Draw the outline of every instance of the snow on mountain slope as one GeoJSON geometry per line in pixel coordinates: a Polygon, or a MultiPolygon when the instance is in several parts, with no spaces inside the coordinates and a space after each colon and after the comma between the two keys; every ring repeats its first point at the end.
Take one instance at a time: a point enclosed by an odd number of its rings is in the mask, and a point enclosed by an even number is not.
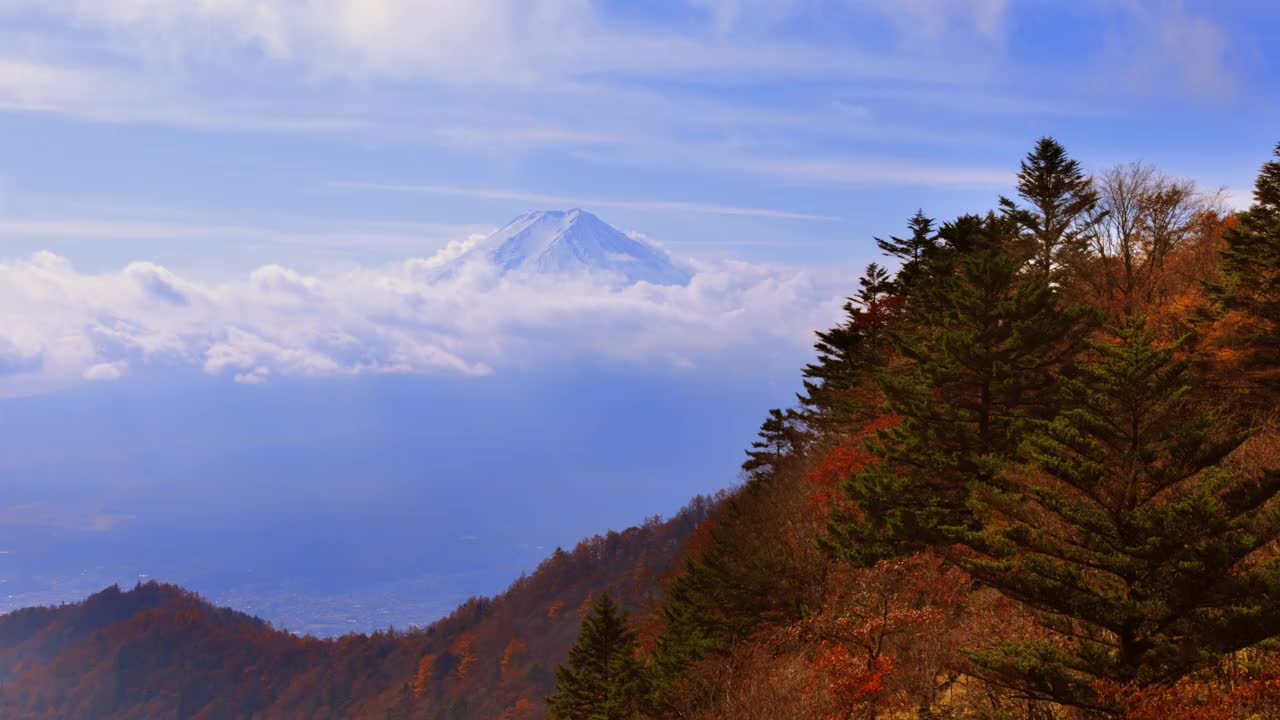
{"type": "Polygon", "coordinates": [[[686,285],[691,273],[676,266],[663,251],[626,235],[589,212],[574,209],[567,211],[533,211],[520,216],[475,245],[444,268],[444,275],[451,275],[464,265],[480,262],[490,264],[504,274],[515,272],[544,274],[583,273],[599,274],[606,273],[623,278],[629,285],[640,281],[661,285],[686,285]]]}

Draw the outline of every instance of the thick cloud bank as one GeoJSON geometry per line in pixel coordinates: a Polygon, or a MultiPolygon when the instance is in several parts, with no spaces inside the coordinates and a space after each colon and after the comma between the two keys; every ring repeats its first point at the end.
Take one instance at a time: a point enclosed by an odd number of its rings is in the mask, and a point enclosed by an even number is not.
{"type": "Polygon", "coordinates": [[[132,262],[119,271],[96,274],[79,273],[69,260],[47,252],[0,263],[0,393],[13,396],[77,381],[114,381],[154,365],[187,365],[244,383],[263,383],[277,376],[324,376],[375,373],[444,373],[483,376],[511,366],[532,366],[594,356],[629,362],[687,366],[721,364],[740,370],[775,361],[794,362],[811,343],[812,331],[832,323],[853,279],[845,271],[772,267],[733,262],[697,263],[688,286],[618,285],[615,278],[585,276],[501,276],[482,267],[442,280],[437,271],[444,257],[412,259],[388,266],[366,267],[320,276],[306,276],[281,265],[263,266],[232,282],[210,283],[184,277],[151,262],[132,262]]]}

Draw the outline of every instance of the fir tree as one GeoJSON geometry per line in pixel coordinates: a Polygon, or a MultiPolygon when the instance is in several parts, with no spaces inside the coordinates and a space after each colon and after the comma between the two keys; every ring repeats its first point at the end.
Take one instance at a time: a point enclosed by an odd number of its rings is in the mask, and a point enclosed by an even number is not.
{"type": "Polygon", "coordinates": [[[725,574],[726,559],[722,545],[716,544],[700,557],[686,563],[685,572],[677,578],[668,591],[663,607],[663,626],[651,656],[650,671],[652,696],[651,705],[658,708],[666,707],[677,684],[688,676],[693,665],[700,660],[723,650],[734,633],[723,607],[718,601],[725,596],[725,588],[716,584],[725,574]]]}
{"type": "Polygon", "coordinates": [[[1048,700],[1108,711],[1093,690],[1098,680],[1142,686],[1171,683],[1238,649],[1249,647],[1280,632],[1280,560],[1259,558],[1254,553],[1280,536],[1280,515],[1272,502],[1280,491],[1280,471],[1259,469],[1243,476],[1221,465],[1242,438],[1223,433],[1215,416],[1192,403],[1187,382],[1188,360],[1173,347],[1157,347],[1145,325],[1137,321],[1108,340],[1090,342],[1095,358],[1063,386],[1066,411],[1031,436],[1021,451],[1032,467],[990,480],[982,505],[996,515],[988,530],[970,535],[966,541],[980,556],[964,556],[963,565],[981,582],[1038,611],[1046,627],[1060,636],[1060,641],[1010,644],[971,656],[989,680],[1048,700]]]}
{"type": "Polygon", "coordinates": [[[1250,328],[1244,342],[1247,354],[1246,367],[1267,392],[1251,398],[1269,406],[1280,391],[1280,144],[1275,149],[1276,159],[1265,164],[1256,182],[1253,204],[1249,210],[1238,215],[1236,225],[1223,235],[1227,245],[1222,254],[1223,281],[1209,289],[1222,311],[1242,313],[1250,322],[1250,328]]]}
{"type": "MultiPolygon", "coordinates": [[[[668,710],[676,698],[685,703],[697,695],[698,683],[690,671],[699,660],[721,653],[748,639],[763,623],[798,619],[818,605],[829,561],[812,540],[813,525],[806,523],[812,512],[808,493],[812,488],[804,458],[814,436],[806,430],[795,442],[804,442],[804,448],[797,451],[794,444],[763,440],[756,444],[768,446],[767,462],[747,469],[745,482],[725,499],[697,532],[682,572],[670,583],[662,609],[663,624],[650,658],[648,670],[652,707],[668,710]]],[[[774,410],[765,424],[766,429],[781,425],[783,435],[800,431],[794,427],[795,414],[774,410]]]]}
{"type": "Polygon", "coordinates": [[[556,670],[557,685],[555,693],[547,698],[552,716],[561,720],[626,720],[638,716],[646,691],[643,671],[636,654],[636,633],[628,627],[629,613],[620,608],[607,592],[602,592],[584,621],[578,638],[569,651],[568,663],[556,670]]]}
{"type": "Polygon", "coordinates": [[[1094,213],[1100,200],[1091,179],[1085,174],[1076,160],[1069,158],[1064,147],[1051,137],[1041,137],[1021,165],[1017,185],[1019,195],[1028,205],[1024,209],[1008,198],[1001,198],[1000,204],[1007,215],[1017,220],[1025,229],[1026,251],[1031,261],[1029,269],[1051,279],[1069,260],[1083,252],[1084,234],[1095,220],[1094,213]]]}
{"type": "Polygon", "coordinates": [[[974,527],[968,500],[971,482],[989,476],[1013,455],[1027,420],[1049,416],[1057,376],[1074,355],[1087,328],[1088,311],[1060,308],[1055,291],[1042,277],[1021,272],[1023,264],[1006,250],[1017,229],[1009,219],[989,214],[986,218],[965,217],[943,228],[955,266],[950,276],[933,278],[908,301],[908,332],[894,334],[895,347],[908,360],[883,373],[880,381],[889,412],[902,418],[898,427],[882,432],[871,448],[881,459],[843,484],[858,513],[836,513],[827,542],[843,556],[869,562],[895,554],[903,542],[943,543],[951,533],[974,527]]]}
{"type": "Polygon", "coordinates": [[[757,439],[751,443],[751,448],[747,452],[748,458],[742,465],[743,471],[750,476],[763,473],[770,473],[776,470],[783,460],[802,451],[807,444],[807,436],[795,412],[776,409],[768,410],[768,418],[763,422],[757,439]]]}
{"type": "Polygon", "coordinates": [[[913,286],[925,273],[925,265],[936,253],[939,247],[939,243],[934,226],[934,220],[926,216],[922,210],[918,210],[907,223],[911,233],[907,238],[890,237],[888,241],[875,237],[876,244],[886,255],[896,258],[900,265],[893,282],[897,294],[908,294],[913,286]]]}
{"type": "Polygon", "coordinates": [[[671,583],[662,609],[663,625],[656,642],[649,669],[655,706],[666,709],[673,695],[689,695],[683,681],[691,680],[691,667],[701,659],[721,653],[748,639],[763,623],[797,620],[819,604],[828,559],[812,543],[811,527],[796,522],[811,511],[806,493],[808,478],[791,460],[773,473],[753,476],[733,494],[701,530],[701,546],[686,560],[684,571],[671,583]]]}
{"type": "Polygon", "coordinates": [[[859,291],[844,304],[845,321],[830,330],[817,333],[818,341],[814,344],[818,359],[803,369],[804,392],[799,398],[807,422],[821,429],[848,424],[853,418],[873,410],[874,406],[858,390],[867,386],[873,370],[883,365],[888,347],[888,332],[901,302],[892,292],[893,284],[887,272],[877,264],[871,263],[859,281],[859,291]]]}

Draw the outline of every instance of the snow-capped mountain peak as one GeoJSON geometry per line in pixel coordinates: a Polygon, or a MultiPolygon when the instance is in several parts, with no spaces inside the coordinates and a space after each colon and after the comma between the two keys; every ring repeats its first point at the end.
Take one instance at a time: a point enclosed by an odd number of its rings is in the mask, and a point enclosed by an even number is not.
{"type": "Polygon", "coordinates": [[[676,266],[663,250],[628,236],[589,212],[573,209],[566,211],[534,211],[523,214],[478,243],[451,263],[448,269],[475,262],[487,262],[504,274],[513,272],[545,274],[574,273],[607,273],[622,277],[630,284],[643,281],[663,285],[685,285],[691,277],[688,272],[676,266]]]}

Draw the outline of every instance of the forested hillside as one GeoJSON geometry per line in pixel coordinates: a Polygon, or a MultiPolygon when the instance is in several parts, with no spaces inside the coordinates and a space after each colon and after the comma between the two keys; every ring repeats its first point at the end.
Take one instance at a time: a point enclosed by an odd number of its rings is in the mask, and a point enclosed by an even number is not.
{"type": "Polygon", "coordinates": [[[699,500],[674,519],[583,542],[571,553],[558,552],[498,599],[471,601],[426,630],[321,641],[289,635],[171,588],[153,585],[101,594],[79,605],[24,611],[0,619],[1,718],[477,718],[818,720],[827,718],[1232,720],[1280,718],[1280,420],[1280,156],[1263,166],[1251,209],[1230,213],[1219,194],[1137,163],[1089,174],[1055,140],[1044,138],[1021,163],[1015,198],[998,198],[993,209],[940,222],[922,210],[908,221],[908,232],[877,241],[889,261],[866,268],[838,326],[821,332],[795,407],[770,411],[746,460],[742,485],[715,501],[699,500]]]}
{"type": "Polygon", "coordinates": [[[605,589],[640,612],[654,604],[660,579],[680,554],[689,535],[711,509],[713,500],[698,498],[670,521],[652,519],[641,526],[588,539],[570,551],[558,551],[498,598],[475,598],[424,630],[385,632],[326,640],[295,636],[246,615],[213,607],[196,596],[171,586],[150,583],[125,591],[112,587],[78,604],[23,610],[0,618],[0,718],[136,719],[167,718],[533,718],[542,717],[542,698],[555,687],[554,673],[593,598],[605,589]]]}
{"type": "Polygon", "coordinates": [[[662,629],[652,642],[605,628],[624,613],[600,606],[584,629],[552,701],[557,716],[568,719],[650,717],[754,720],[844,718],[1280,718],[1280,543],[1280,432],[1275,411],[1280,375],[1280,157],[1264,165],[1250,210],[1228,213],[1219,194],[1141,164],[1126,164],[1090,177],[1056,140],[1040,139],[1019,168],[1016,198],[1000,198],[995,209],[939,223],[922,210],[909,220],[907,234],[877,241],[896,271],[869,266],[839,326],[821,334],[796,407],[771,411],[746,462],[747,481],[709,519],[662,605],[662,629]]]}

